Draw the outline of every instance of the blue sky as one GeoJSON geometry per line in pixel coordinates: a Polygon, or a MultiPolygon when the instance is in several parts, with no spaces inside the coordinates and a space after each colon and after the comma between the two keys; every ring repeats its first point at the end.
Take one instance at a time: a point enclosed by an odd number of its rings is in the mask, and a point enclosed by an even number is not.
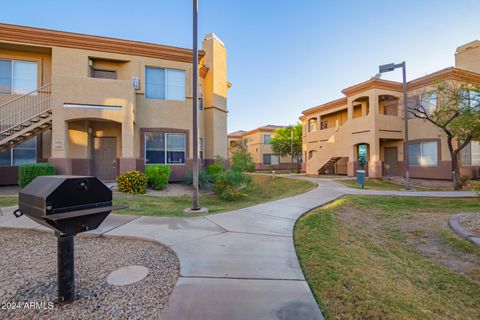
{"type": "MultiPolygon", "coordinates": [[[[287,124],[296,122],[302,110],[340,97],[343,88],[368,79],[376,73],[379,64],[407,61],[407,77],[411,79],[454,64],[454,53],[457,46],[480,38],[480,0],[425,0],[421,1],[405,0],[330,1],[312,0],[245,0],[241,1],[221,0],[200,0],[199,36],[201,41],[205,33],[214,32],[224,41],[228,51],[228,77],[233,86],[229,92],[229,130],[250,129],[267,124],[287,124]]],[[[3,3],[0,12],[0,22],[158,43],[191,48],[191,0],[146,0],[58,1],[44,0],[40,1],[10,1],[3,3]]],[[[400,70],[383,77],[392,80],[400,80],[400,70]]]]}

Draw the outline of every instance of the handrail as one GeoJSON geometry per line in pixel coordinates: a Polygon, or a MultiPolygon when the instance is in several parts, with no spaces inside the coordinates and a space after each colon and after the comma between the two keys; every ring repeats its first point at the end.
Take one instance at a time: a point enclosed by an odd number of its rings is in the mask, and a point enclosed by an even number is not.
{"type": "Polygon", "coordinates": [[[8,133],[12,133],[13,129],[30,120],[37,117],[46,112],[51,110],[51,83],[50,83],[40,87],[35,90],[6,102],[0,105],[0,139],[4,138],[8,133]]]}

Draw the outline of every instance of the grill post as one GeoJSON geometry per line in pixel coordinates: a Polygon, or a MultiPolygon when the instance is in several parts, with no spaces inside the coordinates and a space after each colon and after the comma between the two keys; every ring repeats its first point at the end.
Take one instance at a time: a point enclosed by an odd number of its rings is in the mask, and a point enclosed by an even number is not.
{"type": "Polygon", "coordinates": [[[74,268],[74,235],[67,235],[61,234],[57,236],[57,252],[58,274],[58,303],[63,304],[72,303],[75,298],[75,291],[74,268]]]}

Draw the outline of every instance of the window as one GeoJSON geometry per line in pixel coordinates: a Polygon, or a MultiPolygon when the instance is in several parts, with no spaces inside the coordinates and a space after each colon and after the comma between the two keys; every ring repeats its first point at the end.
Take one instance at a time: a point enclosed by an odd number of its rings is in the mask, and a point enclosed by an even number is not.
{"type": "Polygon", "coordinates": [[[0,93],[20,95],[26,94],[37,89],[37,63],[33,62],[9,60],[0,60],[0,93]]]}
{"type": "Polygon", "coordinates": [[[328,128],[328,122],[326,121],[322,121],[321,124],[321,130],[324,130],[328,128]]]}
{"type": "Polygon", "coordinates": [[[35,137],[26,141],[21,144],[1,153],[0,154],[0,166],[17,166],[21,164],[31,163],[35,163],[37,159],[37,138],[35,137]]]}
{"type": "Polygon", "coordinates": [[[94,78],[113,79],[117,79],[117,72],[112,70],[106,70],[96,69],[92,69],[92,77],[94,78]]]}
{"type": "Polygon", "coordinates": [[[271,139],[271,135],[266,135],[268,134],[264,135],[264,144],[270,144],[271,139]]]}
{"type": "Polygon", "coordinates": [[[308,160],[310,160],[315,156],[316,152],[316,150],[310,150],[308,153],[308,160]]]}
{"type": "Polygon", "coordinates": [[[273,165],[277,165],[279,164],[279,160],[278,155],[270,154],[264,154],[263,157],[263,163],[266,164],[273,165]]]}
{"type": "Polygon", "coordinates": [[[163,69],[150,67],[146,67],[145,78],[146,88],[145,94],[146,98],[168,100],[185,100],[185,70],[163,69]]]}
{"type": "Polygon", "coordinates": [[[408,158],[409,164],[415,166],[436,166],[438,163],[437,141],[429,141],[427,142],[413,143],[408,145],[408,154],[409,152],[408,158]]]}
{"type": "Polygon", "coordinates": [[[203,161],[204,157],[204,145],[203,138],[199,138],[199,152],[201,161],[203,161]]]}
{"type": "Polygon", "coordinates": [[[461,95],[460,108],[463,109],[470,109],[470,108],[475,110],[478,111],[478,107],[480,106],[480,96],[479,92],[472,90],[461,90],[460,95],[461,95]]]}
{"type": "Polygon", "coordinates": [[[145,132],[145,164],[185,164],[185,134],[180,133],[145,132]]]}
{"type": "Polygon", "coordinates": [[[420,101],[419,102],[420,106],[428,113],[433,109],[435,109],[437,106],[437,93],[435,92],[429,92],[431,93],[426,93],[421,95],[419,98],[420,101]]]}
{"type": "Polygon", "coordinates": [[[480,165],[480,142],[476,141],[471,141],[468,145],[463,148],[460,153],[461,163],[463,165],[469,166],[472,165],[476,166],[480,165]]]}
{"type": "Polygon", "coordinates": [[[308,120],[309,128],[309,132],[316,132],[317,130],[317,118],[312,118],[308,120]]]}

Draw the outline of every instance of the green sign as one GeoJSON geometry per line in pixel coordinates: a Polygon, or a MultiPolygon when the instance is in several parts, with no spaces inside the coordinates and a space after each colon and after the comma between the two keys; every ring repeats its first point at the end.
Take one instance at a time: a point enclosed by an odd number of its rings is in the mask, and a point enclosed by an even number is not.
{"type": "Polygon", "coordinates": [[[365,157],[366,159],[367,155],[367,146],[366,144],[362,144],[358,146],[358,152],[359,158],[361,157],[365,157]]]}

